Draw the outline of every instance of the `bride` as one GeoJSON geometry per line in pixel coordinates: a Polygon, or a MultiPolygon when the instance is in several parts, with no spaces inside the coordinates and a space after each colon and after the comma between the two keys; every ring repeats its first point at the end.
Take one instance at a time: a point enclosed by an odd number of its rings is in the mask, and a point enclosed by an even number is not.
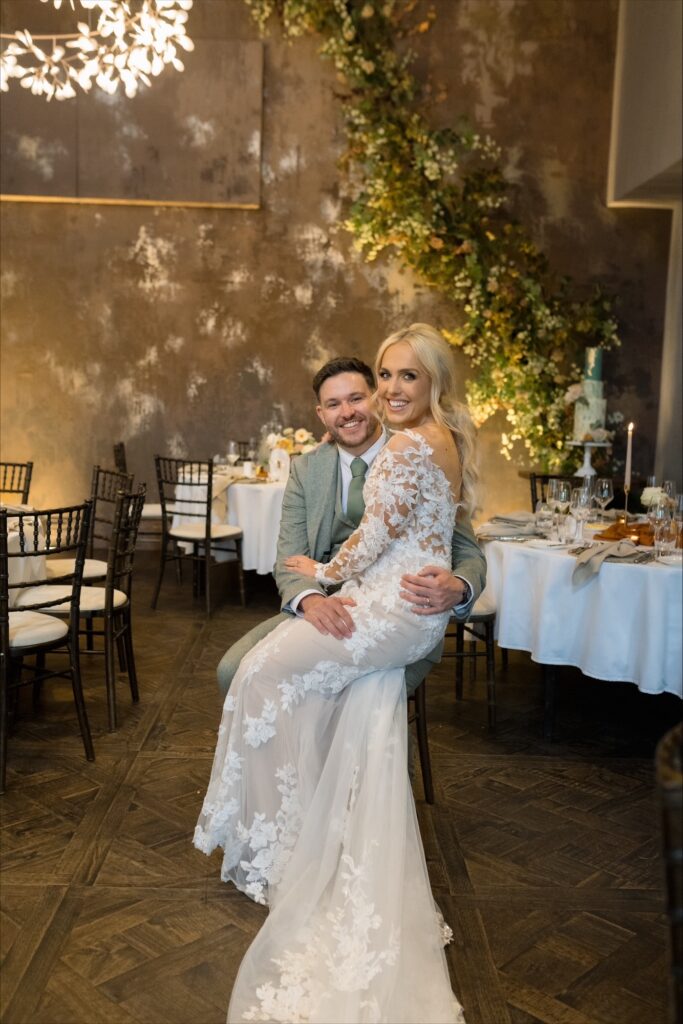
{"type": "Polygon", "coordinates": [[[245,656],[225,702],[211,777],[195,836],[195,846],[207,854],[220,845],[224,851],[222,878],[270,909],[268,918],[245,955],[231,997],[227,1021],[309,1022],[313,1024],[434,1024],[463,1022],[462,1010],[451,989],[443,946],[449,935],[432,897],[407,769],[407,736],[404,667],[432,650],[445,631],[449,615],[416,616],[400,594],[400,576],[428,564],[450,568],[452,534],[458,506],[472,502],[472,427],[454,397],[454,370],[451,348],[432,327],[418,323],[387,338],[377,353],[377,403],[394,432],[371,466],[364,488],[365,510],[361,524],[327,565],[300,555],[288,560],[289,567],[326,585],[343,584],[342,593],[353,597],[355,630],[345,641],[322,635],[301,617],[281,624],[245,656]]]}

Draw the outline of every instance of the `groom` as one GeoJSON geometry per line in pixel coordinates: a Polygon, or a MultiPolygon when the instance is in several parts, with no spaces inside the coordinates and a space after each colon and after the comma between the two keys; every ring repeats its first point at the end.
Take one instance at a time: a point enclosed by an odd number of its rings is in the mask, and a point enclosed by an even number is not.
{"type": "MultiPolygon", "coordinates": [[[[362,492],[365,474],[388,437],[372,410],[371,397],[375,387],[372,369],[358,359],[342,357],[329,361],[317,373],[312,383],[318,402],[316,411],[334,443],[324,443],[307,455],[294,459],[284,496],[274,576],[282,599],[282,612],[253,628],[226,652],[217,669],[219,687],[224,697],[241,660],[257,642],[292,615],[302,616],[322,634],[345,640],[353,633],[352,599],[324,592],[314,580],[300,576],[284,567],[285,558],[301,553],[321,562],[328,562],[360,522],[364,509],[362,492]]],[[[404,575],[402,596],[414,605],[415,615],[431,615],[452,609],[458,619],[465,620],[485,584],[486,564],[466,516],[455,527],[452,545],[452,573],[440,567],[428,566],[415,575],[404,575]]],[[[427,657],[406,667],[407,692],[411,695],[442,656],[443,640],[427,657]]]]}

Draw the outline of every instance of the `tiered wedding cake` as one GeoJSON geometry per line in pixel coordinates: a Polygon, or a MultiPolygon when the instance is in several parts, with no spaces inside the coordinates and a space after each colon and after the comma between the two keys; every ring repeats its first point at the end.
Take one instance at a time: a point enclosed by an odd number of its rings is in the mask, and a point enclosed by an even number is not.
{"type": "Polygon", "coordinates": [[[599,440],[604,440],[604,433],[606,418],[606,400],[603,396],[602,365],[602,349],[598,347],[586,348],[584,376],[582,383],[582,397],[577,400],[575,405],[573,437],[575,441],[580,442],[599,440]],[[599,431],[597,438],[594,434],[599,431]]]}

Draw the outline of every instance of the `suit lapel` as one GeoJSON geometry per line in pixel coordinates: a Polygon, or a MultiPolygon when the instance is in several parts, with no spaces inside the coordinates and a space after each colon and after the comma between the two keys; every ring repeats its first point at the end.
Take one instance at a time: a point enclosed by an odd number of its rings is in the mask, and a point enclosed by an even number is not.
{"type": "Polygon", "coordinates": [[[336,504],[338,499],[339,460],[336,445],[327,445],[312,457],[306,481],[306,501],[309,548],[313,558],[319,560],[330,551],[336,504]]]}

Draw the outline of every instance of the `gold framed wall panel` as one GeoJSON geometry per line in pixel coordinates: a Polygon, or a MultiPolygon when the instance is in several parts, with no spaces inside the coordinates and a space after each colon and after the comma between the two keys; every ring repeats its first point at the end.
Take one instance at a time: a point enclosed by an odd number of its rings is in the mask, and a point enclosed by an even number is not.
{"type": "Polygon", "coordinates": [[[0,98],[0,198],[4,201],[213,208],[259,209],[260,203],[263,73],[263,44],[259,41],[198,39],[194,51],[186,56],[184,73],[168,68],[130,99],[119,89],[112,97],[96,88],[69,101],[48,103],[43,97],[35,97],[15,83],[0,98]]]}

